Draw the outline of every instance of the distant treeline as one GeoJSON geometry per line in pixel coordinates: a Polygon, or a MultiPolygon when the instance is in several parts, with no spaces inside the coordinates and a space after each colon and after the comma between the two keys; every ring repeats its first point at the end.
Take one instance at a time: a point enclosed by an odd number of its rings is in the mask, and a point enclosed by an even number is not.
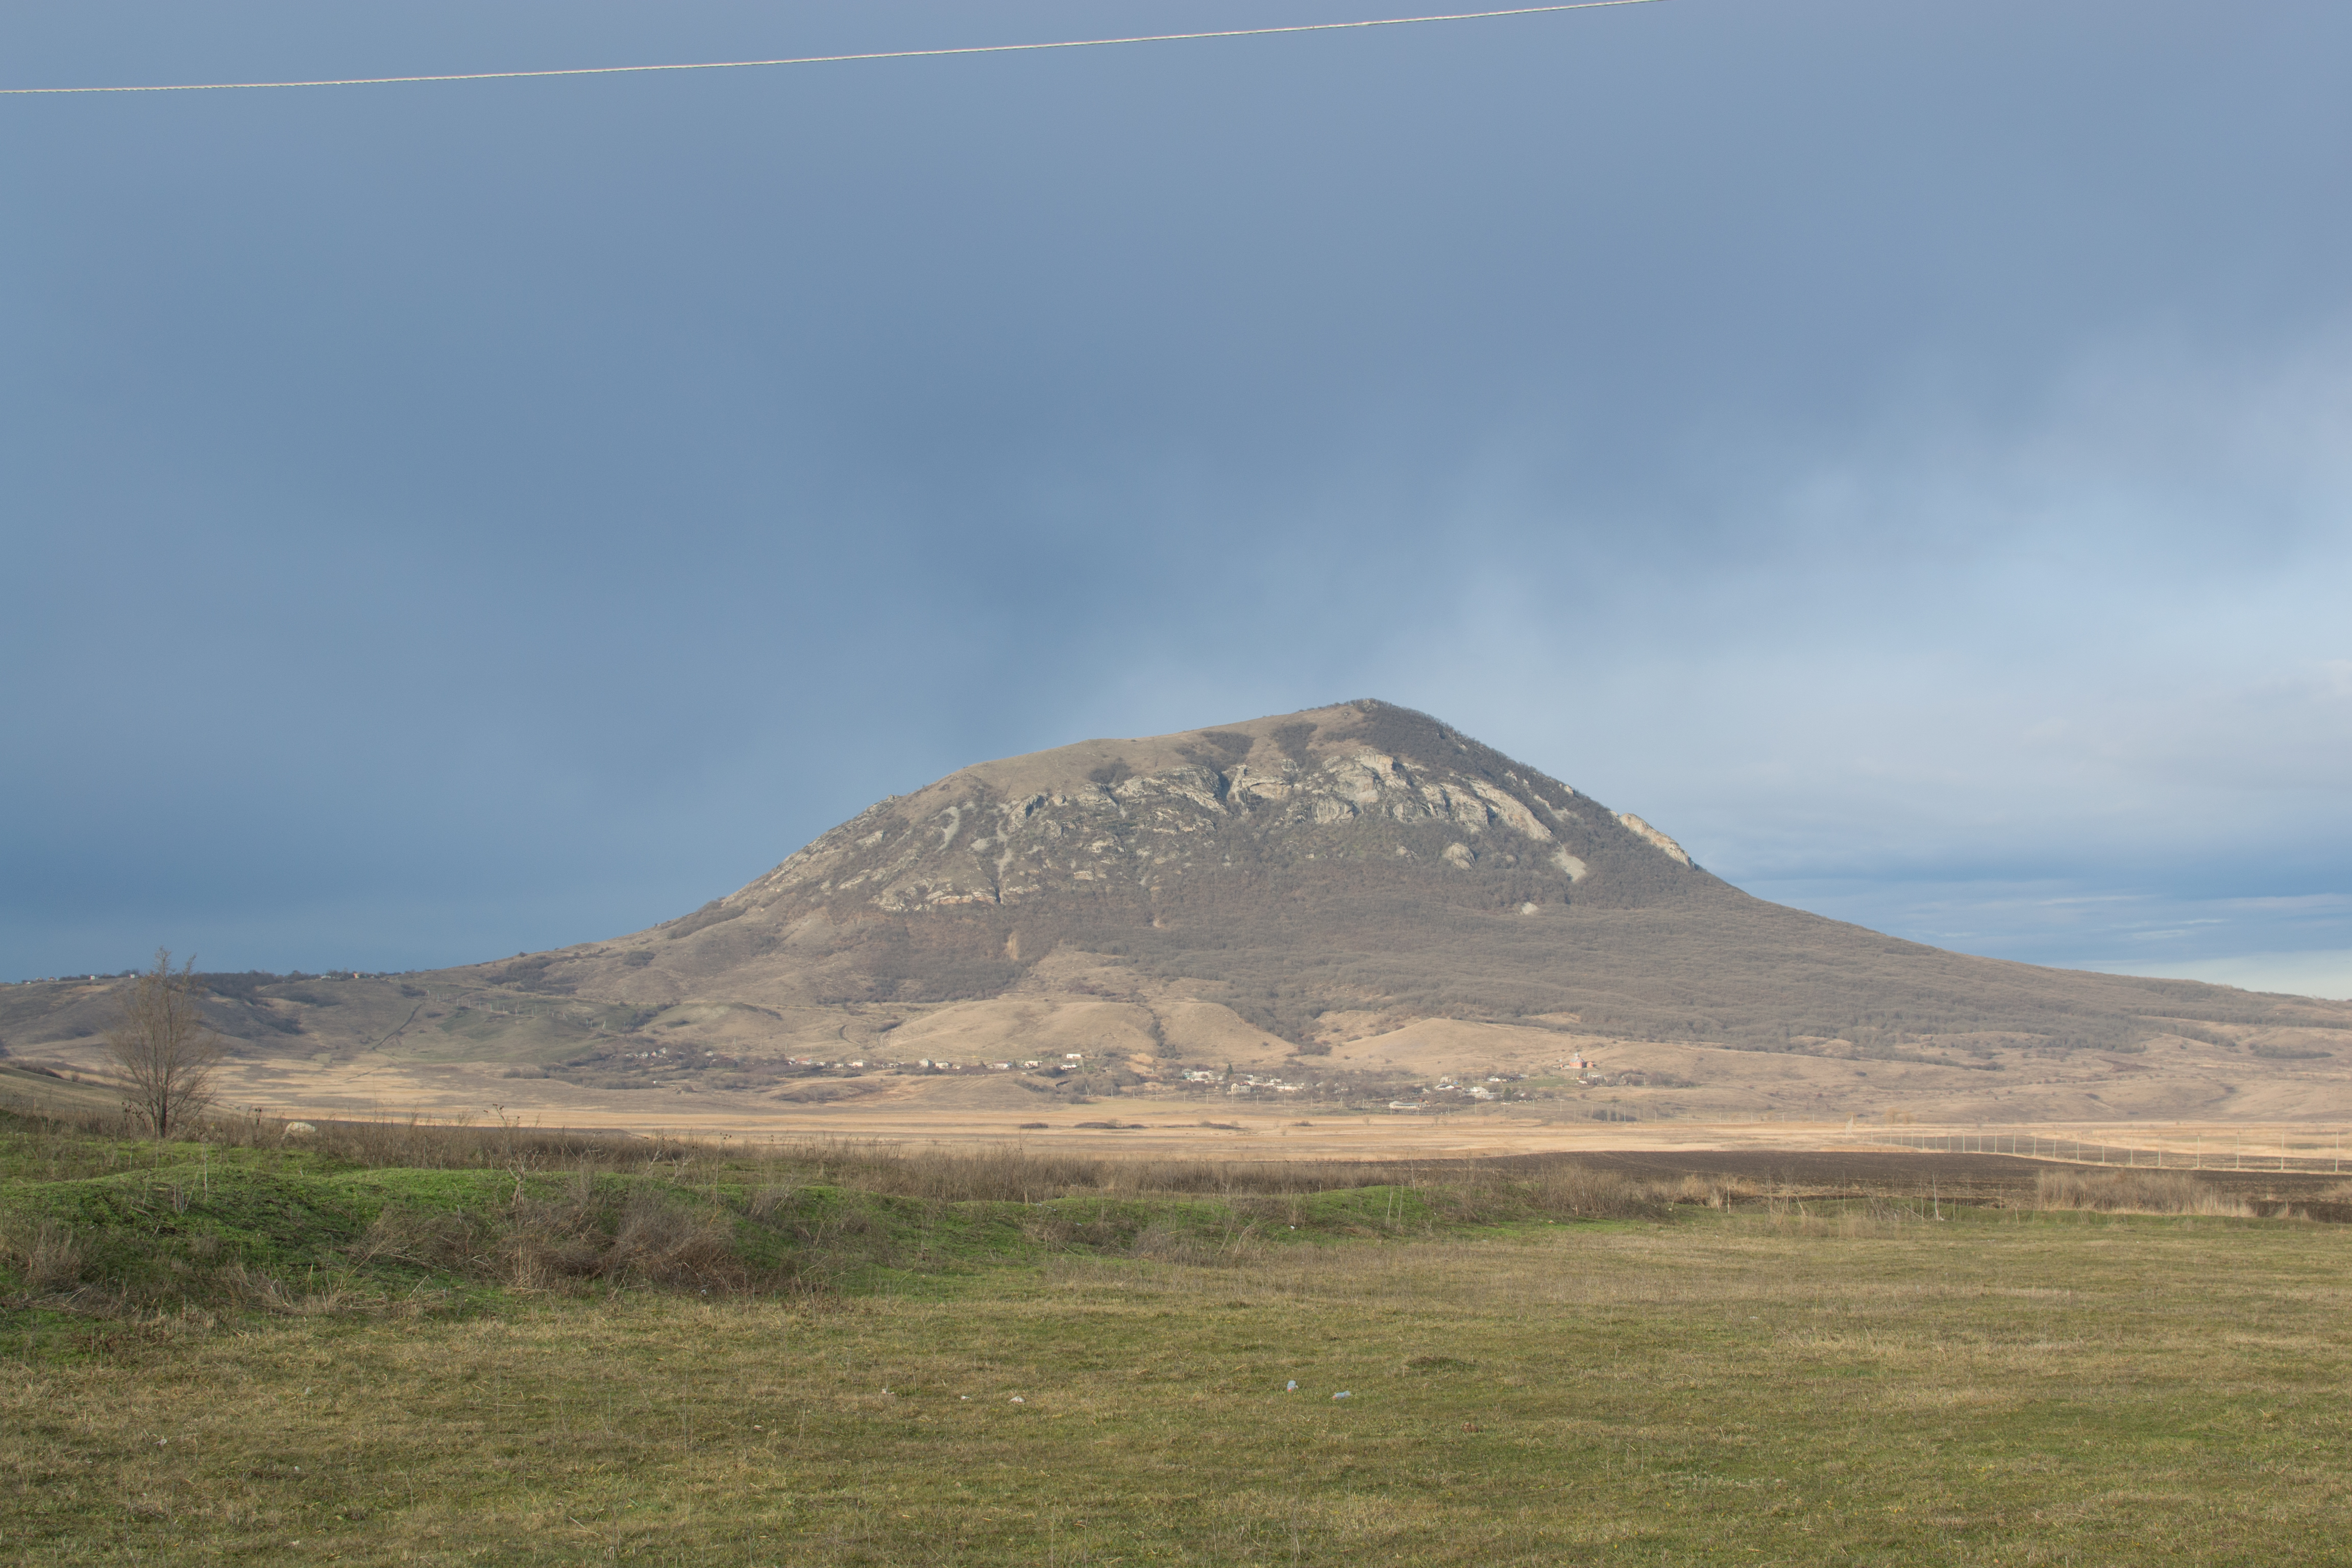
{"type": "Polygon", "coordinates": [[[314,981],[355,977],[369,979],[387,978],[385,973],[345,970],[316,973],[298,970],[280,973],[255,970],[244,972],[202,972],[194,977],[209,994],[226,1000],[253,1002],[265,988],[314,981]]]}

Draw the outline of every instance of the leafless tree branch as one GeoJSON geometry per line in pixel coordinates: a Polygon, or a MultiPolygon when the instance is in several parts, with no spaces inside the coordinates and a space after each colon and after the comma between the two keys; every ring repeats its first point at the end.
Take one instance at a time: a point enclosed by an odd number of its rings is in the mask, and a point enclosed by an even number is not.
{"type": "Polygon", "coordinates": [[[129,1110],[143,1121],[160,1140],[202,1111],[211,1100],[213,1070],[225,1052],[226,1043],[203,1024],[199,1007],[200,988],[193,974],[193,958],[175,973],[167,950],[158,950],[152,968],[138,977],[124,1001],[122,1021],[106,1037],[110,1056],[123,1075],[129,1110]]]}

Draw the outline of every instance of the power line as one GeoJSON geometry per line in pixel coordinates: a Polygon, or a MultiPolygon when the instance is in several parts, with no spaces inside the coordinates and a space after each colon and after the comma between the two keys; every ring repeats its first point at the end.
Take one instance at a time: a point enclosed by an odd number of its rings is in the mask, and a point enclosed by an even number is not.
{"type": "Polygon", "coordinates": [[[1485,11],[1142,36],[898,50],[778,58],[299,80],[60,87],[0,88],[0,96],[215,91],[474,81],[746,68],[1054,50],[1122,45],[1262,37],[1500,18],[1661,3],[1657,0],[1579,0],[1571,4],[1557,4],[1485,11]]]}

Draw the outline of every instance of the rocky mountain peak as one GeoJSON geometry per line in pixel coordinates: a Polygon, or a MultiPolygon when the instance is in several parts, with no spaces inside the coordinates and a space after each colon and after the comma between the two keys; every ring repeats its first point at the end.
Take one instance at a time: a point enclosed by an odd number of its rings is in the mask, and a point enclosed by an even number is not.
{"type": "MultiPolygon", "coordinates": [[[[1706,1101],[1820,1112],[1822,1073],[1846,1073],[1891,1107],[1931,1076],[1971,1107],[1994,1107],[2071,1061],[2069,1114],[2108,1114],[2157,1060],[2180,1069],[2147,1109],[2231,1100],[2242,1075],[2211,1073],[2209,1051],[2242,1048],[2264,1061],[2333,1064],[2347,1028],[2345,1007],[2175,982],[2046,970],[1939,951],[1750,898],[1705,871],[1665,833],[1412,710],[1369,700],[1160,737],[1098,740],[972,766],[859,813],[738,891],[647,931],[457,970],[348,980],[214,975],[210,1019],[261,1058],[298,1047],[306,1072],[325,1039],[372,1097],[389,1053],[411,1051],[435,1073],[457,1050],[582,1085],[687,1094],[679,1074],[851,1073],[896,1060],[918,1075],[789,1083],[779,1097],[929,1094],[940,1058],[988,1062],[990,1092],[1019,1117],[1055,1085],[1012,1079],[1031,1059],[1114,1064],[1134,1083],[1238,1060],[1307,1077],[1297,1062],[1394,1075],[1486,1062],[1539,1068],[1597,1041],[1635,1042],[1684,1076],[1654,1086],[1681,1096],[1707,1073],[1744,1074],[1764,1099],[1706,1101]],[[1814,1058],[1801,1071],[1737,1066],[1758,1052],[1814,1058]]],[[[94,1038],[106,999],[73,989],[5,998],[10,1044],[94,1038]]],[[[1695,1113],[1702,1101],[1667,1100],[1664,1114],[1695,1113]]]]}
{"type": "Polygon", "coordinates": [[[872,1031],[957,1016],[1093,1018],[1118,1007],[1159,1052],[1209,1048],[1193,1028],[1210,1017],[1254,1051],[1328,1043],[1358,1029],[1402,1029],[1414,1018],[1785,1050],[1903,1052],[1921,1037],[2129,1050],[2148,1035],[2147,1010],[2195,1006],[2205,1017],[2237,1016],[2211,988],[2042,971],[1937,951],[1752,899],[1702,869],[1671,836],[1419,712],[1364,700],[1170,735],[1095,741],[974,765],[859,813],[740,889],[689,915],[623,938],[484,968],[489,981],[542,996],[602,997],[635,1007],[727,1005],[792,1029],[872,1031]]]}
{"type": "Polygon", "coordinates": [[[1162,737],[1096,741],[968,768],[909,795],[886,800],[824,835],[725,901],[722,908],[864,909],[892,915],[978,905],[1004,908],[1071,895],[1108,894],[1155,900],[1181,880],[1235,870],[1294,874],[1337,866],[1429,878],[1479,904],[1566,905],[1599,866],[1614,859],[1659,861],[1631,882],[1650,883],[1662,869],[1693,869],[1680,847],[1637,818],[1620,817],[1564,784],[1412,710],[1370,700],[1162,737]]]}

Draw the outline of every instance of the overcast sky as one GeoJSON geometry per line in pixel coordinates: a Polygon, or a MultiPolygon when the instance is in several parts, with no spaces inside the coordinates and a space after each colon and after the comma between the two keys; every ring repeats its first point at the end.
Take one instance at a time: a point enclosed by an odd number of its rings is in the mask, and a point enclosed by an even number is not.
{"type": "MultiPolygon", "coordinates": [[[[132,966],[163,943],[215,968],[401,968],[471,961],[634,931],[731,889],[867,803],[982,758],[1374,696],[1424,709],[1679,837],[1706,866],[1759,894],[1969,952],[2352,995],[2352,12],[2340,5],[1664,2],[1609,10],[1341,33],[732,71],[246,92],[0,98],[0,978],[132,966]]],[[[973,5],[451,0],[387,7],[87,1],[0,10],[0,86],[275,79],[761,58],[1412,15],[1394,0],[1116,0],[973,5]]]]}

